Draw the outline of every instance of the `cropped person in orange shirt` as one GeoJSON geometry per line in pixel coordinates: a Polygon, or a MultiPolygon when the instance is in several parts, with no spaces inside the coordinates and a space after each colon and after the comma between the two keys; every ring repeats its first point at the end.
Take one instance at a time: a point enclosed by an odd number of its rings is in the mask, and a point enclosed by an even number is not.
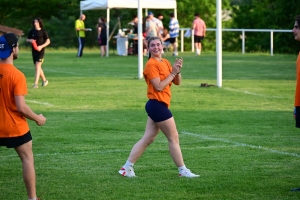
{"type": "MultiPolygon", "coordinates": [[[[296,63],[296,87],[295,92],[294,107],[295,105],[294,112],[294,117],[296,122],[295,125],[296,128],[300,128],[300,89],[300,52],[299,52],[296,63]]],[[[297,15],[295,21],[294,26],[292,30],[295,40],[300,41],[300,15],[297,15]]],[[[300,187],[298,188],[293,188],[291,191],[299,192],[300,191],[300,187]]]]}
{"type": "Polygon", "coordinates": [[[192,178],[193,177],[199,177],[199,175],[194,174],[185,166],[179,143],[179,139],[175,121],[169,109],[171,97],[171,91],[170,89],[173,83],[176,85],[180,85],[181,81],[181,76],[180,71],[183,63],[183,59],[176,59],[175,63],[171,66],[170,62],[162,57],[163,46],[160,37],[150,37],[148,41],[149,58],[146,64],[143,74],[148,87],[147,91],[147,95],[149,99],[145,106],[146,111],[148,114],[148,119],[144,135],[133,147],[126,163],[118,172],[123,176],[130,177],[134,177],[135,175],[133,167],[134,163],[140,158],[148,146],[154,141],[160,130],[162,131],[167,138],[169,143],[169,149],[171,156],[179,171],[179,176],[192,178]]]}
{"type": "Polygon", "coordinates": [[[13,60],[17,59],[19,50],[18,45],[18,39],[14,34],[10,33],[0,37],[0,108],[0,146],[5,146],[8,148],[14,148],[21,159],[23,171],[23,177],[27,191],[28,199],[35,200],[37,199],[36,194],[36,181],[32,148],[32,138],[26,118],[35,121],[37,125],[41,126],[46,122],[46,118],[42,114],[38,115],[31,110],[26,103],[24,97],[27,93],[26,80],[24,74],[17,69],[13,64],[13,60]]]}

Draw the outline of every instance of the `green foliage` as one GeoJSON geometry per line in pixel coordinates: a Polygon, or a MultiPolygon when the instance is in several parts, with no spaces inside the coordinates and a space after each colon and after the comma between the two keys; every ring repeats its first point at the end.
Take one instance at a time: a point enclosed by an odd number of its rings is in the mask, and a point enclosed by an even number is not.
{"type": "MultiPolygon", "coordinates": [[[[79,8],[80,0],[33,0],[29,3],[25,0],[2,0],[0,5],[4,8],[0,13],[0,24],[16,28],[23,30],[26,38],[28,32],[32,27],[31,21],[36,17],[42,18],[51,40],[51,46],[55,48],[59,47],[70,48],[77,47],[78,44],[74,28],[74,24],[80,13],[79,8]]],[[[223,28],[266,29],[291,29],[293,25],[295,16],[299,13],[299,9],[295,5],[299,4],[298,0],[222,0],[223,15],[227,16],[227,20],[223,20],[222,24],[223,28]]],[[[200,13],[201,18],[206,22],[208,28],[216,28],[216,0],[177,0],[177,16],[181,28],[190,28],[195,13],[200,13]]],[[[246,52],[260,51],[265,52],[270,50],[270,33],[260,33],[246,32],[246,52]]],[[[294,53],[300,50],[299,43],[294,41],[292,34],[288,35],[285,33],[274,33],[274,53],[294,53]]],[[[106,17],[106,9],[102,10],[94,10],[84,11],[87,17],[85,23],[86,27],[94,29],[92,32],[87,32],[86,46],[91,48],[98,47],[96,39],[97,34],[95,28],[98,17],[106,17]]],[[[127,24],[137,12],[137,9],[111,9],[110,14],[110,21],[109,28],[111,32],[117,23],[120,16],[122,28],[130,28],[127,24]]],[[[227,51],[241,51],[241,44],[240,33],[236,32],[223,32],[223,49],[227,51]]],[[[203,42],[203,49],[210,51],[215,51],[215,31],[209,31],[203,42]]],[[[163,23],[165,27],[168,27],[169,21],[169,14],[174,11],[169,9],[164,10],[156,9],[152,9],[155,15],[162,13],[164,16],[163,23]]],[[[183,49],[191,50],[191,39],[187,38],[183,49]]],[[[110,46],[115,45],[111,39],[110,46]]]]}
{"type": "MultiPolygon", "coordinates": [[[[293,26],[295,17],[299,14],[299,10],[297,5],[299,4],[299,0],[288,0],[290,1],[282,0],[253,0],[242,3],[242,1],[233,6],[233,14],[234,12],[233,20],[234,28],[259,29],[284,29],[291,30],[293,26]]],[[[275,51],[277,53],[295,53],[299,48],[299,44],[293,40],[293,34],[287,35],[281,33],[274,35],[274,46],[276,46],[275,51]]],[[[266,34],[262,33],[258,34],[251,33],[247,33],[247,51],[268,51],[270,47],[270,36],[266,34]]]]}

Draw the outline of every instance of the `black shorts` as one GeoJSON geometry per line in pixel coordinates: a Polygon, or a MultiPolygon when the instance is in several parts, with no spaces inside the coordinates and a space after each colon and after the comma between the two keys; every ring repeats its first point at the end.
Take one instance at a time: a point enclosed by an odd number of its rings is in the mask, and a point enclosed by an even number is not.
{"type": "Polygon", "coordinates": [[[32,56],[34,65],[36,62],[43,62],[44,58],[44,51],[43,50],[39,52],[37,51],[32,51],[32,56]]]}
{"type": "Polygon", "coordinates": [[[27,132],[27,133],[22,136],[9,138],[0,138],[0,146],[6,146],[8,148],[14,148],[22,145],[32,140],[32,137],[30,131],[27,132]]]}
{"type": "Polygon", "coordinates": [[[200,36],[194,35],[194,43],[201,43],[204,38],[204,36],[200,36]]]}
{"type": "Polygon", "coordinates": [[[176,42],[176,38],[169,38],[169,42],[172,44],[174,44],[176,42]]]}
{"type": "Polygon", "coordinates": [[[155,122],[159,122],[164,121],[172,117],[173,117],[171,111],[170,111],[165,103],[157,101],[158,100],[149,99],[145,106],[146,112],[147,112],[149,117],[155,122]]]}
{"type": "Polygon", "coordinates": [[[295,127],[298,128],[300,128],[300,106],[296,106],[296,117],[295,121],[296,121],[295,127]]]}

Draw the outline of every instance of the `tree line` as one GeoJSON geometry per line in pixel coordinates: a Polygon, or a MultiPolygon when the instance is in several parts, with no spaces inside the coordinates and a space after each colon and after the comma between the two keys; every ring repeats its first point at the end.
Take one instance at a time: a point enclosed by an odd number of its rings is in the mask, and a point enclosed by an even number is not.
{"type": "MultiPolygon", "coordinates": [[[[44,23],[44,27],[47,31],[51,40],[51,48],[77,48],[77,42],[76,33],[74,28],[75,20],[79,17],[80,11],[80,0],[34,0],[30,1],[24,0],[1,0],[1,7],[4,8],[0,13],[0,24],[11,27],[23,30],[25,35],[21,38],[26,38],[29,31],[32,27],[32,20],[36,17],[41,17],[44,23]]],[[[222,24],[223,28],[266,29],[285,29],[292,30],[296,15],[300,14],[300,10],[298,6],[300,0],[222,0],[223,19],[222,24]]],[[[205,21],[208,28],[216,28],[216,0],[177,0],[177,16],[181,28],[190,28],[195,13],[199,13],[202,19],[205,21]]],[[[270,33],[246,32],[246,52],[268,52],[270,49],[270,33]]],[[[274,53],[294,53],[299,51],[299,44],[294,39],[292,33],[276,33],[274,36],[274,53]]],[[[87,32],[86,38],[86,43],[87,47],[94,47],[98,46],[97,41],[96,25],[99,17],[106,17],[106,10],[90,10],[83,13],[87,16],[85,23],[86,27],[92,28],[93,32],[87,32]]],[[[133,16],[138,14],[136,9],[111,9],[110,14],[110,33],[120,17],[121,23],[121,28],[127,28],[131,27],[127,23],[131,21],[133,16]]],[[[223,51],[241,51],[241,40],[239,32],[223,32],[223,51]]],[[[215,51],[215,31],[209,31],[203,42],[203,46],[204,50],[215,51]]],[[[169,15],[174,10],[161,10],[147,9],[152,11],[155,15],[162,13],[164,16],[163,23],[166,28],[170,20],[169,15]]],[[[184,47],[187,51],[191,49],[191,38],[185,38],[185,43],[184,47]]],[[[112,39],[109,45],[115,45],[112,39]]]]}

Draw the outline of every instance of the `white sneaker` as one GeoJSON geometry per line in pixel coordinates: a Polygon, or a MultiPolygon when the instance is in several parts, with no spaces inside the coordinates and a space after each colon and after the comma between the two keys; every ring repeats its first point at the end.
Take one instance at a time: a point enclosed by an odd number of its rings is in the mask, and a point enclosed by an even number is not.
{"type": "Polygon", "coordinates": [[[198,177],[201,175],[197,175],[193,173],[188,169],[184,169],[186,170],[182,170],[179,172],[179,176],[182,177],[186,177],[191,178],[198,177]]]}
{"type": "Polygon", "coordinates": [[[38,85],[37,84],[33,84],[32,88],[37,89],[38,87],[38,85]]]}
{"type": "Polygon", "coordinates": [[[47,79],[46,81],[42,81],[42,86],[47,86],[49,82],[48,81],[47,79]]]}
{"type": "Polygon", "coordinates": [[[127,168],[123,167],[119,170],[119,172],[122,176],[131,177],[135,177],[134,169],[131,167],[127,168]]]}

